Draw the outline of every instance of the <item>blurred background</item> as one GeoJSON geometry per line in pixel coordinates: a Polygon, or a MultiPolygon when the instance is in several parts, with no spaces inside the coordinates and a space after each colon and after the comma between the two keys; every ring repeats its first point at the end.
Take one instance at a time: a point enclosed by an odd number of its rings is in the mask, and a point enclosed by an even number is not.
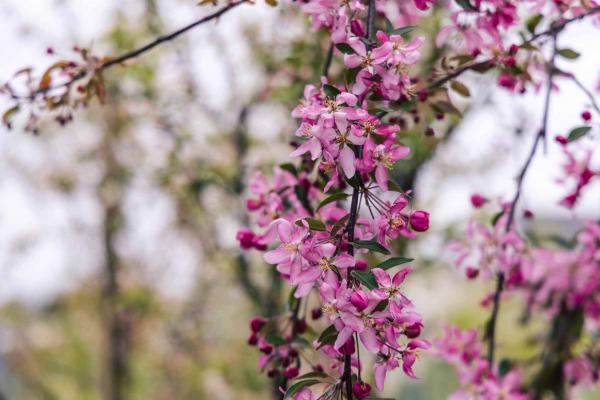
{"type": "MultiPolygon", "coordinates": [[[[254,6],[242,6],[131,63],[127,68],[116,67],[106,73],[108,100],[104,106],[94,104],[76,115],[75,122],[64,128],[43,120],[39,135],[0,128],[0,399],[269,399],[273,389],[267,377],[256,369],[257,352],[246,344],[250,316],[280,313],[288,290],[257,252],[242,255],[235,240],[236,229],[249,223],[242,202],[252,172],[290,161],[288,144],[296,125],[290,114],[306,83],[318,81],[329,43],[324,34],[311,32],[306,20],[293,3],[270,7],[260,2],[254,6]]],[[[426,137],[417,125],[410,137],[415,155],[393,172],[403,188],[413,190],[418,207],[432,212],[431,230],[402,251],[418,260],[405,289],[425,319],[427,340],[437,337],[445,321],[465,326],[482,326],[488,313],[477,304],[489,288],[469,282],[452,267],[445,245],[461,231],[469,217],[488,218],[497,210],[473,212],[468,198],[476,191],[492,199],[509,199],[514,190],[514,180],[541,120],[542,102],[535,92],[516,98],[496,87],[495,77],[472,74],[465,78],[471,89],[471,99],[454,99],[463,111],[463,118],[436,127],[434,137],[426,137]]],[[[0,11],[1,82],[8,81],[17,69],[30,65],[41,71],[55,60],[45,52],[51,46],[60,57],[71,57],[73,45],[90,46],[96,54],[119,54],[211,12],[192,0],[1,0],[0,11]]],[[[555,186],[563,160],[559,147],[550,141],[547,153],[540,152],[526,180],[521,206],[534,212],[536,219],[518,222],[532,235],[554,233],[570,238],[581,226],[583,220],[600,218],[600,186],[596,180],[571,213],[556,204],[564,194],[555,186]]],[[[404,399],[442,399],[457,386],[453,371],[425,354],[415,370],[420,379],[414,382],[396,372],[389,379],[386,395],[404,399]]],[[[596,88],[600,52],[594,52],[598,29],[585,22],[569,26],[560,43],[584,54],[576,61],[563,61],[587,87],[596,88]]],[[[579,122],[587,100],[565,82],[551,104],[550,135],[563,134],[579,122]]],[[[505,356],[530,354],[535,344],[511,333],[523,307],[516,298],[505,307],[500,326],[500,353],[505,356]]],[[[433,37],[441,16],[433,16],[427,36],[433,37]]],[[[600,391],[577,394],[582,399],[600,398],[600,391]]],[[[334,61],[332,76],[341,69],[334,61]]],[[[598,153],[593,164],[600,167],[598,153]]]]}

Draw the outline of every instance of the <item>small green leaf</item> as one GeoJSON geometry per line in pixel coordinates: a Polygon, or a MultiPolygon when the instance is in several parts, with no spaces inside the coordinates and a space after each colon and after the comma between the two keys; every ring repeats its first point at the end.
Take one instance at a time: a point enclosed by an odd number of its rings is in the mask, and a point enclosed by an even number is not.
{"type": "Polygon", "coordinates": [[[356,248],[364,248],[377,252],[388,255],[390,254],[390,251],[382,245],[375,239],[370,239],[372,240],[356,240],[350,243],[356,248]]]}
{"type": "Polygon", "coordinates": [[[405,26],[393,30],[387,33],[390,35],[401,35],[403,36],[408,33],[412,31],[418,27],[415,26],[405,26]]]}
{"type": "Polygon", "coordinates": [[[450,85],[452,89],[453,90],[459,94],[464,97],[470,97],[470,91],[467,86],[466,86],[460,82],[455,80],[456,81],[452,81],[450,85]]]}
{"type": "Polygon", "coordinates": [[[379,287],[378,286],[378,285],[374,275],[370,272],[368,271],[352,270],[351,275],[358,280],[363,284],[369,289],[372,290],[379,287]]]}
{"type": "Polygon", "coordinates": [[[526,30],[532,34],[534,34],[536,28],[541,21],[543,17],[541,14],[537,14],[527,19],[526,24],[526,30]]]}
{"type": "Polygon", "coordinates": [[[336,43],[336,48],[341,52],[345,54],[355,54],[355,52],[353,48],[349,45],[346,43],[338,43],[337,45],[336,43]]]}
{"type": "Polygon", "coordinates": [[[313,371],[308,373],[307,373],[300,376],[295,379],[298,380],[315,379],[320,378],[328,378],[331,376],[323,372],[317,371],[313,371]]]}
{"type": "Polygon", "coordinates": [[[374,268],[380,268],[384,270],[390,269],[391,268],[395,266],[407,263],[414,261],[415,260],[411,258],[399,257],[393,257],[375,266],[374,268]]]}
{"type": "Polygon", "coordinates": [[[303,219],[296,221],[296,225],[300,226],[304,226],[303,225],[302,221],[306,221],[308,225],[310,230],[322,231],[326,231],[326,225],[321,221],[314,218],[308,217],[303,219]]]}
{"type": "Polygon", "coordinates": [[[563,49],[560,49],[556,52],[560,55],[565,58],[570,59],[575,59],[579,57],[581,55],[577,51],[567,48],[563,49]]]}
{"type": "Polygon", "coordinates": [[[343,73],[344,79],[348,86],[355,82],[356,77],[361,68],[354,68],[352,69],[345,69],[343,73]]]}
{"type": "Polygon", "coordinates": [[[293,396],[295,394],[302,389],[306,387],[321,383],[321,381],[319,380],[314,379],[310,379],[308,380],[304,380],[296,382],[296,383],[289,387],[289,388],[286,392],[284,398],[284,400],[291,399],[293,396]]]}
{"type": "Polygon", "coordinates": [[[316,348],[318,349],[325,345],[334,343],[338,335],[338,332],[334,325],[331,325],[325,329],[321,334],[317,340],[318,344],[320,345],[316,348]]]}
{"type": "Polygon", "coordinates": [[[380,302],[379,302],[375,308],[374,307],[373,312],[379,312],[384,310],[388,307],[389,303],[389,300],[384,300],[380,302]]]}
{"type": "Polygon", "coordinates": [[[500,218],[504,215],[504,211],[501,211],[494,215],[491,221],[492,226],[495,226],[498,222],[500,218]]]}
{"type": "Polygon", "coordinates": [[[303,186],[297,185],[294,188],[295,193],[298,199],[304,208],[307,210],[309,214],[313,214],[313,210],[311,205],[308,199],[308,195],[306,190],[303,186]]]}
{"type": "Polygon", "coordinates": [[[324,86],[323,84],[323,89],[327,97],[334,99],[338,96],[337,95],[341,93],[341,91],[335,87],[331,85],[325,84],[324,86]]]}
{"type": "Polygon", "coordinates": [[[450,102],[444,101],[438,101],[431,104],[431,107],[434,111],[444,113],[449,113],[456,114],[460,116],[461,114],[459,110],[454,107],[450,102]]]}
{"type": "Polygon", "coordinates": [[[346,199],[349,195],[345,193],[341,192],[340,192],[333,194],[326,198],[322,201],[321,202],[317,208],[317,211],[327,204],[337,201],[346,199]]]}
{"type": "Polygon", "coordinates": [[[350,214],[346,214],[346,215],[338,220],[333,226],[331,230],[331,236],[335,236],[338,232],[338,231],[344,227],[349,218],[350,214]]]}
{"type": "Polygon", "coordinates": [[[279,165],[279,169],[280,168],[291,173],[295,176],[297,176],[297,170],[295,166],[291,163],[286,163],[279,165]]]}
{"type": "Polygon", "coordinates": [[[3,113],[2,118],[2,123],[9,129],[12,127],[11,120],[14,115],[19,111],[20,107],[21,106],[17,105],[11,108],[10,108],[3,113]]]}
{"type": "Polygon", "coordinates": [[[498,367],[498,371],[500,375],[500,376],[504,376],[512,369],[513,363],[511,360],[504,358],[500,360],[498,367]]]}
{"type": "Polygon", "coordinates": [[[265,340],[271,344],[278,346],[285,345],[286,341],[280,336],[275,332],[271,331],[273,332],[269,332],[265,337],[265,340]]]}
{"type": "Polygon", "coordinates": [[[584,136],[591,130],[591,126],[580,126],[582,127],[573,128],[575,129],[571,130],[568,136],[568,142],[572,142],[579,139],[584,136]]]}
{"type": "Polygon", "coordinates": [[[478,11],[478,9],[471,4],[469,0],[455,0],[455,2],[465,10],[478,11]]]}

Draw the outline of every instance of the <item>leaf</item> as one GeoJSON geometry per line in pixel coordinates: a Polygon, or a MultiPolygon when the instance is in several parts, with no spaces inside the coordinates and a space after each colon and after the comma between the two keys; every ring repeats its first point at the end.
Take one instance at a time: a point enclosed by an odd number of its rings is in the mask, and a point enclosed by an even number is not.
{"type": "Polygon", "coordinates": [[[337,338],[338,334],[338,332],[334,325],[331,325],[323,331],[317,340],[318,344],[320,345],[316,348],[319,349],[323,346],[329,344],[333,344],[337,338]]]}
{"type": "Polygon", "coordinates": [[[2,123],[10,130],[12,126],[11,121],[12,117],[19,111],[20,107],[19,105],[15,105],[14,107],[10,108],[3,113],[2,118],[2,123]]]}
{"type": "Polygon", "coordinates": [[[527,19],[526,23],[526,27],[527,31],[534,35],[535,31],[535,30],[538,25],[541,21],[543,17],[541,14],[537,14],[527,19]]]}
{"type": "Polygon", "coordinates": [[[450,85],[453,90],[459,94],[464,97],[470,97],[470,91],[467,86],[466,86],[460,82],[455,80],[456,81],[452,81],[450,85]]]}
{"type": "Polygon", "coordinates": [[[69,64],[68,62],[64,61],[60,61],[53,64],[45,71],[40,80],[39,85],[39,89],[45,89],[49,87],[51,83],[52,79],[52,72],[56,69],[66,68],[69,64]]]}
{"type": "Polygon", "coordinates": [[[349,85],[353,83],[354,83],[355,80],[358,73],[359,71],[360,73],[361,68],[355,68],[351,69],[345,69],[343,73],[345,82],[349,85]]]}
{"type": "Polygon", "coordinates": [[[390,251],[382,245],[376,240],[374,239],[370,239],[372,240],[356,240],[350,243],[356,248],[364,248],[377,252],[388,255],[390,254],[390,251]]]}
{"type": "Polygon", "coordinates": [[[504,211],[501,211],[494,215],[491,221],[492,226],[495,226],[498,222],[500,218],[504,215],[504,211]]]}
{"type": "Polygon", "coordinates": [[[568,142],[572,142],[579,139],[584,136],[591,130],[591,126],[580,126],[582,127],[573,128],[575,129],[571,130],[568,136],[568,142]]]}
{"type": "Polygon", "coordinates": [[[276,0],[265,0],[265,1],[268,5],[272,7],[276,7],[278,5],[278,1],[276,0]]]}
{"type": "Polygon", "coordinates": [[[280,168],[291,173],[295,176],[297,176],[297,170],[294,164],[290,163],[286,163],[279,165],[279,169],[280,168]]]}
{"type": "Polygon", "coordinates": [[[460,111],[453,106],[450,102],[444,101],[438,101],[436,102],[431,104],[432,109],[437,112],[446,113],[451,113],[456,114],[460,116],[461,115],[460,111]]]}
{"type": "Polygon", "coordinates": [[[498,367],[498,371],[500,375],[500,376],[504,376],[511,370],[513,366],[513,362],[508,359],[504,358],[500,360],[498,367]]]}
{"type": "Polygon", "coordinates": [[[341,91],[335,87],[331,85],[325,84],[324,86],[323,84],[323,89],[327,97],[334,99],[338,96],[337,95],[341,93],[341,91]]]}
{"type": "Polygon", "coordinates": [[[378,285],[374,275],[370,272],[368,271],[352,270],[351,275],[358,280],[363,284],[369,289],[372,290],[378,288],[378,285]]]}
{"type": "Polygon", "coordinates": [[[309,229],[319,231],[326,231],[326,225],[321,221],[314,218],[308,217],[303,219],[295,221],[295,224],[299,226],[303,226],[302,220],[303,221],[304,220],[308,223],[309,229]]]}
{"type": "Polygon", "coordinates": [[[401,27],[388,32],[389,35],[404,35],[412,31],[418,27],[415,26],[403,26],[405,27],[401,27]]]}
{"type": "Polygon", "coordinates": [[[338,232],[338,231],[344,227],[349,218],[349,215],[351,214],[346,214],[346,215],[338,220],[333,226],[330,233],[332,235],[330,236],[335,236],[338,232]]]}
{"type": "Polygon", "coordinates": [[[287,342],[280,336],[277,333],[272,331],[273,332],[270,332],[265,336],[265,340],[271,344],[278,346],[285,345],[287,342]]]}
{"type": "Polygon", "coordinates": [[[336,46],[337,49],[344,54],[355,54],[355,52],[353,48],[349,45],[346,43],[340,43],[336,44],[336,46]]]}
{"type": "Polygon", "coordinates": [[[478,11],[478,9],[471,4],[469,0],[455,0],[455,2],[465,10],[478,11]]]}
{"type": "Polygon", "coordinates": [[[311,205],[308,199],[307,192],[305,188],[297,184],[294,188],[295,193],[298,199],[302,205],[308,212],[309,214],[313,214],[312,206],[311,205]]]}
{"type": "Polygon", "coordinates": [[[493,62],[488,61],[475,64],[469,67],[470,70],[480,73],[484,73],[488,71],[494,67],[495,66],[493,62]]]}
{"type": "Polygon", "coordinates": [[[384,270],[390,269],[391,268],[395,266],[407,263],[414,261],[415,260],[411,258],[399,257],[393,257],[375,266],[374,268],[380,268],[384,270]]]}
{"type": "Polygon", "coordinates": [[[580,55],[581,54],[576,51],[568,48],[563,48],[565,49],[560,49],[556,52],[560,55],[565,58],[570,59],[575,59],[579,57],[580,55]]]}
{"type": "Polygon", "coordinates": [[[331,376],[324,372],[318,371],[313,371],[308,373],[307,373],[300,376],[295,379],[298,380],[303,380],[317,378],[328,378],[331,376]]]}
{"type": "Polygon", "coordinates": [[[389,304],[389,300],[385,299],[387,300],[380,301],[377,305],[373,310],[373,312],[378,312],[383,311],[387,308],[389,304]]]}
{"type": "Polygon", "coordinates": [[[327,204],[337,201],[346,199],[349,195],[345,193],[341,192],[340,192],[333,194],[321,201],[318,207],[317,206],[317,211],[327,204]]]}
{"type": "Polygon", "coordinates": [[[308,379],[310,380],[305,380],[299,381],[295,383],[291,386],[289,388],[286,392],[284,396],[284,400],[291,399],[294,394],[295,394],[302,389],[306,387],[321,383],[321,381],[320,380],[312,379],[308,379]]]}

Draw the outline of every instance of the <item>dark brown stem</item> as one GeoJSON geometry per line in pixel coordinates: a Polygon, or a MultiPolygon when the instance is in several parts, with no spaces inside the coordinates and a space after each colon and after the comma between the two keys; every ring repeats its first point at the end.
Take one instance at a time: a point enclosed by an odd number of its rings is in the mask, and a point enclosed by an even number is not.
{"type": "Polygon", "coordinates": [[[327,77],[328,77],[331,64],[332,63],[334,46],[333,42],[331,42],[326,57],[325,63],[323,67],[323,69],[322,76],[327,77]]]}
{"type": "MultiPolygon", "coordinates": [[[[139,48],[130,51],[109,60],[100,65],[98,71],[103,71],[137,57],[164,43],[172,40],[200,25],[217,18],[234,8],[244,3],[248,2],[248,0],[239,0],[241,1],[233,2],[213,13],[191,23],[169,34],[160,36],[151,42],[139,48]]],[[[49,92],[53,90],[71,86],[75,82],[83,78],[87,75],[87,71],[81,71],[68,81],[58,85],[52,86],[47,86],[39,89],[32,93],[31,97],[49,92]]]]}
{"type": "MultiPolygon", "coordinates": [[[[540,129],[537,133],[529,154],[517,178],[517,186],[515,194],[509,210],[505,231],[509,233],[514,222],[516,207],[522,193],[523,181],[536,153],[540,140],[545,139],[547,130],[549,113],[550,100],[554,77],[556,72],[555,63],[556,53],[557,55],[556,32],[552,37],[553,48],[551,58],[548,67],[548,76],[544,106],[542,125],[540,129]]],[[[486,335],[488,340],[487,358],[490,364],[490,368],[493,368],[494,362],[495,342],[497,321],[500,307],[501,295],[504,289],[505,277],[503,272],[498,273],[495,292],[493,298],[493,302],[492,313],[488,322],[486,335]]]]}

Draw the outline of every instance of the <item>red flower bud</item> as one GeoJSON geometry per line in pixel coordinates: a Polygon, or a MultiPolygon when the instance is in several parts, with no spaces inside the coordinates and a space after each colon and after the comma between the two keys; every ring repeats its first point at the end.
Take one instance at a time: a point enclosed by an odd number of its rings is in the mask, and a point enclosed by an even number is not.
{"type": "Polygon", "coordinates": [[[566,145],[568,143],[568,139],[564,136],[560,135],[558,135],[555,137],[555,141],[562,145],[566,145]]]}
{"type": "Polygon", "coordinates": [[[465,273],[468,279],[474,279],[478,276],[479,272],[479,270],[473,267],[467,267],[465,271],[465,273]]]}
{"type": "Polygon", "coordinates": [[[321,317],[323,313],[321,308],[316,308],[312,310],[311,311],[311,316],[313,320],[317,320],[321,317]]]}
{"type": "Polygon", "coordinates": [[[590,121],[592,117],[591,113],[588,111],[583,111],[581,115],[582,119],[587,122],[588,121],[590,121]]]}
{"type": "Polygon", "coordinates": [[[356,36],[357,36],[361,37],[366,35],[366,32],[364,23],[359,19],[355,19],[350,22],[351,32],[356,36]]]}
{"type": "Polygon", "coordinates": [[[359,290],[354,292],[351,296],[350,301],[356,308],[358,312],[362,312],[364,310],[368,307],[369,301],[367,296],[363,291],[359,290]]]}
{"type": "Polygon", "coordinates": [[[286,368],[283,374],[286,379],[292,379],[298,376],[299,372],[299,369],[295,367],[289,367],[287,368],[286,368]]]}
{"type": "Polygon", "coordinates": [[[370,393],[371,391],[371,387],[368,383],[362,382],[355,382],[352,386],[353,393],[355,397],[359,399],[363,399],[367,397],[370,393]]]}
{"type": "Polygon", "coordinates": [[[409,338],[412,339],[416,338],[420,335],[422,328],[422,324],[420,323],[416,323],[406,327],[404,334],[409,338]]]}
{"type": "Polygon", "coordinates": [[[340,353],[344,355],[349,355],[354,354],[356,350],[354,341],[352,337],[342,346],[339,350],[340,353]]]}
{"type": "Polygon", "coordinates": [[[307,324],[305,319],[300,319],[295,322],[296,331],[299,334],[306,332],[307,328],[307,324]]]}
{"type": "Polygon", "coordinates": [[[479,194],[475,193],[471,196],[470,200],[473,207],[478,208],[482,207],[488,200],[483,196],[479,194]]]}
{"type": "Polygon", "coordinates": [[[357,270],[363,271],[367,269],[368,267],[368,263],[364,260],[357,260],[354,267],[357,270]]]}
{"type": "Polygon", "coordinates": [[[429,213],[425,211],[414,211],[410,216],[409,221],[411,226],[414,231],[421,232],[428,230],[429,226],[429,213]]]}
{"type": "Polygon", "coordinates": [[[255,332],[251,333],[247,341],[248,345],[253,346],[257,345],[258,341],[258,337],[257,336],[255,332]]]}
{"type": "Polygon", "coordinates": [[[236,240],[238,240],[242,249],[247,250],[252,248],[254,244],[255,238],[255,234],[250,230],[246,228],[240,228],[237,233],[236,236],[236,240]]]}
{"type": "Polygon", "coordinates": [[[267,376],[270,378],[274,378],[276,376],[278,371],[274,368],[270,368],[267,372],[267,376]]]}
{"type": "Polygon", "coordinates": [[[258,332],[266,324],[266,320],[264,318],[257,316],[258,317],[253,317],[250,321],[250,328],[252,332],[258,332]]]}

